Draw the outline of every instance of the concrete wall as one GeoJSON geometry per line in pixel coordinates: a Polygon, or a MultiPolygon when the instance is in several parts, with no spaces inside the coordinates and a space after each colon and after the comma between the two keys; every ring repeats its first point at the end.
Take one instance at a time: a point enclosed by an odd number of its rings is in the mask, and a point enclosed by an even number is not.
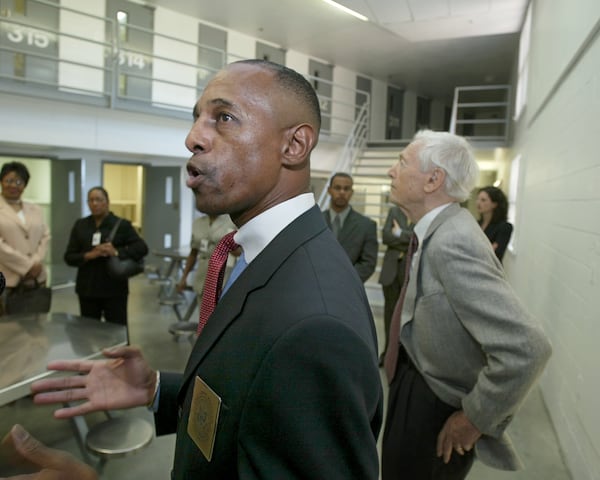
{"type": "Polygon", "coordinates": [[[554,353],[541,381],[544,398],[574,480],[600,479],[600,417],[597,410],[600,397],[600,357],[598,343],[600,336],[600,161],[598,140],[600,135],[600,3],[596,0],[558,1],[533,0],[533,7],[528,100],[514,136],[513,155],[521,155],[518,206],[515,233],[516,251],[505,256],[505,266],[510,280],[529,309],[543,324],[553,343],[554,353]]]}

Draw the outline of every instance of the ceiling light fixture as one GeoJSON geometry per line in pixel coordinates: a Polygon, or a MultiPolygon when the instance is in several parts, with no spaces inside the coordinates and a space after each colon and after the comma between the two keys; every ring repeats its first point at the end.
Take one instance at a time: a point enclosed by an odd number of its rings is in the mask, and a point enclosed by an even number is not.
{"type": "Polygon", "coordinates": [[[369,19],[365,16],[340,4],[332,0],[322,0],[325,2],[359,19],[363,21],[368,21],[369,19]]]}

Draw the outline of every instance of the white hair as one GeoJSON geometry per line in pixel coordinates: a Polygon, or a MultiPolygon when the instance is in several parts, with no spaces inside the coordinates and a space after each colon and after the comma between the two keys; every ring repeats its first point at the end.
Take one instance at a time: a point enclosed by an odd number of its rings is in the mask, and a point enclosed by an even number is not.
{"type": "Polygon", "coordinates": [[[418,156],[422,173],[437,167],[443,169],[446,173],[444,188],[446,194],[460,202],[468,199],[478,180],[479,170],[472,148],[465,138],[446,132],[436,132],[429,130],[421,130],[414,136],[414,141],[419,143],[420,147],[418,156]]]}

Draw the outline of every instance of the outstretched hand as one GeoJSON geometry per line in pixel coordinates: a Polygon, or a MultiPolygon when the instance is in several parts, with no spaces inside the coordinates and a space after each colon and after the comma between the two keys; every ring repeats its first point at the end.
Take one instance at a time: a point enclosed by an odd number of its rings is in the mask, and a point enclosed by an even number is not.
{"type": "Polygon", "coordinates": [[[35,471],[31,473],[2,478],[2,480],[97,480],[98,476],[92,468],[76,459],[71,455],[65,452],[49,448],[42,444],[19,425],[15,425],[3,440],[1,446],[0,461],[1,473],[6,471],[2,465],[7,464],[5,468],[30,472],[35,471]],[[2,462],[5,458],[6,462],[2,462]]]}
{"type": "Polygon", "coordinates": [[[68,418],[98,411],[128,408],[147,405],[153,398],[157,379],[156,372],[151,369],[138,348],[126,346],[102,351],[107,360],[86,360],[54,361],[48,364],[48,370],[80,373],[78,375],[40,380],[32,384],[35,404],[44,404],[61,403],[70,405],[54,412],[55,418],[68,418]]]}

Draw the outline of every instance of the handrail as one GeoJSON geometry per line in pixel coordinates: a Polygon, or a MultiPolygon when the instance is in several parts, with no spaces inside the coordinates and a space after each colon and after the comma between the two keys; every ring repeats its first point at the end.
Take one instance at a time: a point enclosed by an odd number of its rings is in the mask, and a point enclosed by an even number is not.
{"type": "MultiPolygon", "coordinates": [[[[205,84],[204,79],[230,61],[245,59],[235,53],[156,32],[130,23],[126,27],[149,35],[148,48],[120,43],[115,19],[95,15],[43,0],[28,0],[73,15],[82,15],[77,24],[61,23],[60,27],[43,25],[22,15],[0,16],[0,30],[4,40],[10,32],[14,38],[18,28],[22,37],[37,36],[53,48],[41,48],[24,40],[3,42],[0,48],[3,66],[0,76],[0,92],[69,101],[120,110],[137,111],[157,115],[187,118],[192,104],[202,92],[205,84]],[[21,71],[13,70],[11,62],[21,55],[25,60],[38,58],[45,70],[41,74],[27,69],[21,71]],[[123,77],[145,88],[119,90],[119,82],[123,77]],[[198,62],[202,52],[210,52],[215,58],[214,65],[206,61],[198,62]],[[83,37],[80,22],[89,27],[89,34],[83,37]]],[[[342,144],[352,132],[356,112],[361,102],[354,101],[357,94],[364,98],[365,92],[321,78],[306,76],[309,81],[315,80],[331,86],[332,93],[326,96],[317,91],[320,101],[329,104],[323,113],[330,126],[322,131],[322,137],[342,144]]]]}
{"type": "Polygon", "coordinates": [[[338,172],[343,172],[350,173],[353,165],[367,143],[368,133],[369,110],[370,102],[365,102],[360,109],[350,134],[347,138],[341,153],[333,170],[330,174],[320,195],[317,202],[321,210],[327,208],[329,201],[327,194],[328,186],[334,174],[338,172]]]}
{"type": "Polygon", "coordinates": [[[481,86],[470,86],[456,87],[454,96],[450,126],[449,132],[467,137],[470,141],[488,141],[492,139],[496,141],[507,142],[510,123],[510,85],[483,85],[481,86]],[[460,101],[460,97],[466,95],[478,95],[477,101],[460,101]]]}

